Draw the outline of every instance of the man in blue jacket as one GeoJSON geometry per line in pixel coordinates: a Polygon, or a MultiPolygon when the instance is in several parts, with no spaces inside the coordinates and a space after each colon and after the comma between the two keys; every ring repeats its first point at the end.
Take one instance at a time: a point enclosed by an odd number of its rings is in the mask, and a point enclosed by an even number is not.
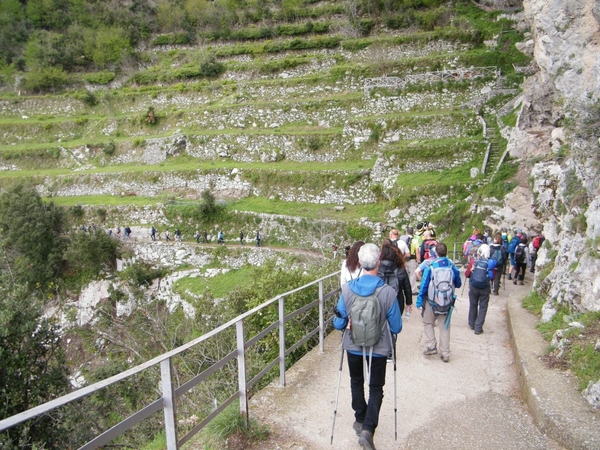
{"type": "Polygon", "coordinates": [[[437,257],[425,270],[416,303],[417,310],[422,308],[422,314],[426,344],[426,348],[423,355],[433,355],[438,354],[437,345],[434,328],[435,323],[438,322],[440,355],[443,362],[449,362],[450,352],[449,342],[450,340],[450,323],[448,314],[451,314],[451,308],[447,314],[434,313],[431,302],[433,302],[435,291],[435,287],[432,280],[436,277],[436,272],[441,269],[443,270],[449,268],[452,270],[452,283],[453,289],[460,288],[462,283],[459,269],[446,257],[447,253],[447,246],[443,243],[438,243],[436,249],[437,257]]]}
{"type": "Polygon", "coordinates": [[[344,330],[351,327],[351,321],[348,313],[356,296],[370,296],[379,288],[376,294],[381,306],[380,311],[383,328],[379,339],[372,349],[372,359],[367,357],[366,362],[371,361],[369,385],[369,398],[367,404],[364,393],[363,347],[354,344],[350,331],[344,332],[342,345],[347,354],[351,385],[352,405],[355,415],[355,420],[353,427],[359,438],[359,443],[363,449],[374,450],[373,438],[378,422],[379,413],[382,402],[388,356],[392,355],[393,345],[390,333],[395,336],[402,330],[402,321],[395,290],[383,282],[377,275],[379,263],[379,249],[374,243],[363,244],[358,253],[358,257],[362,270],[362,275],[350,281],[342,287],[342,293],[338,301],[336,315],[333,322],[335,329],[344,330]]]}

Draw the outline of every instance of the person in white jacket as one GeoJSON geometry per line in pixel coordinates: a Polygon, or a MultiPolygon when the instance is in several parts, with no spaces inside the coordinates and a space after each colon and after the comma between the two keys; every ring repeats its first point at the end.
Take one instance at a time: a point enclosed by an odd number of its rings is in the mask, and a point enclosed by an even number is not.
{"type": "Polygon", "coordinates": [[[358,257],[358,252],[364,243],[363,241],[356,241],[353,245],[349,251],[346,259],[342,261],[341,267],[340,286],[342,286],[351,280],[357,278],[361,275],[362,269],[359,262],[358,257]]]}

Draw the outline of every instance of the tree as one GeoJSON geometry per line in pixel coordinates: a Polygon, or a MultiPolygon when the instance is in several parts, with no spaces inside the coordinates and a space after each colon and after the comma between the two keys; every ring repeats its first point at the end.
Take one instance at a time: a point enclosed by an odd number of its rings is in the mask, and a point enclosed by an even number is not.
{"type": "Polygon", "coordinates": [[[6,264],[0,265],[0,275],[5,271],[10,270],[14,280],[31,291],[39,288],[46,289],[60,273],[65,242],[61,235],[64,224],[63,211],[52,203],[46,204],[35,190],[21,185],[17,186],[0,194],[0,247],[5,253],[6,264]]]}
{"type": "Polygon", "coordinates": [[[95,48],[93,52],[93,58],[94,62],[98,67],[103,68],[109,64],[119,64],[124,54],[132,49],[123,29],[116,27],[111,27],[109,28],[102,28],[97,32],[96,37],[95,48]]]}
{"type": "MultiPolygon", "coordinates": [[[[10,276],[11,270],[6,270],[0,276],[0,362],[0,397],[0,419],[7,418],[67,393],[69,389],[68,372],[64,352],[61,344],[58,326],[42,316],[40,304],[24,287],[14,283],[10,276]]],[[[0,449],[60,448],[65,440],[66,431],[61,425],[60,412],[52,412],[36,418],[12,428],[0,434],[0,449]]],[[[7,261],[6,254],[0,250],[0,260],[5,270],[7,261]]]]}

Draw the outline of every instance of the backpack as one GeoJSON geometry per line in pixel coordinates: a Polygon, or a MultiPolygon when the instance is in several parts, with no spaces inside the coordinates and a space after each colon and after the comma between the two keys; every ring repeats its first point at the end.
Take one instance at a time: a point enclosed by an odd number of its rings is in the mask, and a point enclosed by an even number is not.
{"type": "Polygon", "coordinates": [[[381,305],[378,298],[379,293],[383,287],[383,285],[367,296],[363,296],[356,294],[350,306],[349,317],[351,321],[351,338],[354,344],[365,347],[372,347],[379,341],[382,329],[381,318],[381,305]]]}
{"type": "Polygon", "coordinates": [[[520,264],[525,263],[526,255],[525,248],[526,250],[526,245],[522,243],[519,243],[516,248],[514,256],[515,262],[520,264]]]}
{"type": "Polygon", "coordinates": [[[533,240],[533,247],[535,250],[539,250],[545,239],[542,236],[538,235],[533,240]]]}
{"type": "Polygon", "coordinates": [[[455,299],[454,293],[453,272],[452,265],[444,267],[440,267],[434,262],[431,266],[431,279],[428,291],[428,299],[434,313],[435,314],[448,314],[450,308],[454,305],[455,299]]]}
{"type": "Polygon", "coordinates": [[[495,245],[490,248],[494,250],[490,258],[496,261],[496,267],[501,267],[504,263],[503,249],[502,245],[498,245],[498,246],[495,245]]]}
{"type": "Polygon", "coordinates": [[[490,281],[488,274],[488,260],[484,258],[476,259],[472,268],[471,273],[469,280],[471,285],[477,288],[483,289],[489,287],[490,281]]]}
{"type": "Polygon", "coordinates": [[[508,236],[508,235],[504,233],[501,235],[502,239],[502,247],[506,250],[507,250],[509,245],[508,236]]]}
{"type": "Polygon", "coordinates": [[[396,292],[396,294],[399,290],[399,285],[397,273],[397,269],[396,267],[393,271],[387,270],[385,270],[380,278],[381,279],[388,285],[393,288],[396,292]]]}
{"type": "Polygon", "coordinates": [[[521,241],[519,237],[515,235],[510,241],[507,249],[508,253],[515,253],[515,251],[517,247],[520,243],[521,241]]]}
{"type": "Polygon", "coordinates": [[[425,260],[436,257],[435,250],[434,250],[437,245],[437,241],[432,239],[428,240],[423,243],[424,252],[424,255],[422,259],[425,260]]]}
{"type": "Polygon", "coordinates": [[[478,250],[482,244],[482,241],[478,240],[474,240],[469,247],[466,255],[467,259],[468,263],[469,262],[477,257],[476,256],[478,250]]]}

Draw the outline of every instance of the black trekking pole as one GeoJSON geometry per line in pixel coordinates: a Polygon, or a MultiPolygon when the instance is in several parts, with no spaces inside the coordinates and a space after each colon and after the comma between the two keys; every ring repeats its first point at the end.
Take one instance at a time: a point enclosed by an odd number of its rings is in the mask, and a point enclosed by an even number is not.
{"type": "MultiPolygon", "coordinates": [[[[392,338],[393,354],[393,359],[394,381],[394,433],[395,439],[397,442],[397,381],[396,358],[396,345],[397,335],[391,335],[392,338]]],[[[390,333],[391,334],[391,330],[390,333]]]]}
{"type": "Polygon", "coordinates": [[[344,356],[343,340],[346,332],[346,328],[342,336],[341,355],[340,362],[338,379],[338,383],[336,397],[334,412],[332,427],[331,437],[330,441],[330,445],[332,445],[334,433],[335,423],[337,412],[339,396],[341,381],[342,372],[344,356]]]}

